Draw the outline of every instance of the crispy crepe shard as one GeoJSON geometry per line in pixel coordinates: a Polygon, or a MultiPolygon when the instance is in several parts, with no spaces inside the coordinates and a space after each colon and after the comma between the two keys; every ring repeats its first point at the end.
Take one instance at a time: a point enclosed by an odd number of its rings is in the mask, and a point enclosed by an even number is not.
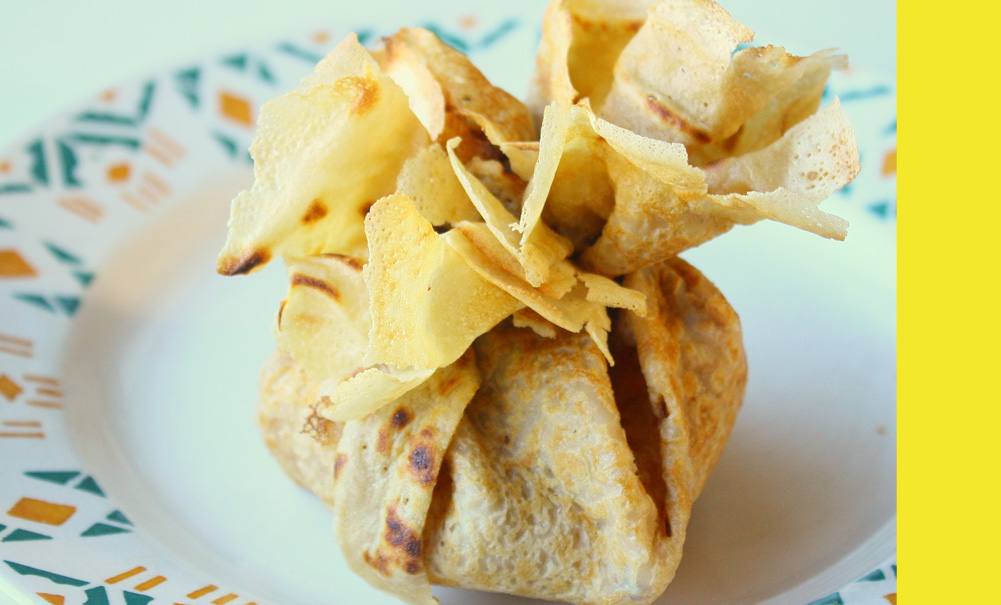
{"type": "Polygon", "coordinates": [[[614,69],[619,55],[643,24],[650,8],[655,3],[650,0],[552,0],[543,17],[543,33],[536,61],[536,71],[529,94],[529,105],[535,115],[540,117],[545,106],[554,101],[570,104],[583,98],[589,99],[594,106],[600,106],[611,86],[614,69]]]}
{"type": "Polygon", "coordinates": [[[453,251],[418,212],[412,201],[402,194],[394,194],[374,203],[365,222],[371,258],[362,271],[368,295],[371,324],[360,372],[345,379],[333,377],[321,385],[320,392],[327,404],[321,413],[330,420],[357,419],[380,408],[418,386],[438,369],[449,365],[463,355],[475,338],[521,307],[522,303],[484,279],[453,251]]]}
{"type": "Polygon", "coordinates": [[[368,344],[370,319],[368,294],[362,276],[362,263],[358,259],[337,255],[290,259],[286,261],[290,287],[274,324],[274,337],[279,348],[292,356],[307,373],[313,381],[319,383],[334,377],[339,378],[349,375],[358,368],[368,344]]]}
{"type": "Polygon", "coordinates": [[[784,132],[817,110],[829,72],[847,67],[846,57],[825,50],[806,57],[792,56],[776,46],[738,48],[754,39],[752,31],[734,20],[717,3],[705,0],[660,1],[622,0],[611,3],[564,0],[552,0],[543,18],[543,30],[529,104],[537,118],[551,101],[570,104],[587,98],[600,117],[644,136],[686,144],[693,164],[700,167],[720,158],[734,156],[760,149],[777,140],[784,132]]]}
{"type": "Polygon", "coordinates": [[[608,156],[607,161],[610,176],[616,188],[615,206],[598,239],[580,258],[584,267],[604,275],[622,275],[673,256],[689,248],[697,246],[727,231],[737,224],[747,225],[767,218],[830,238],[843,240],[847,232],[847,221],[819,210],[819,204],[834,191],[851,182],[860,170],[856,135],[836,99],[833,103],[789,130],[778,141],[756,152],[722,160],[707,169],[707,194],[685,200],[671,184],[652,177],[621,156],[608,156]]]}
{"type": "Polygon", "coordinates": [[[396,177],[406,158],[429,142],[426,132],[409,108],[406,95],[377,65],[352,34],[334,49],[295,90],[266,103],[261,110],[258,127],[250,149],[255,163],[255,184],[233,200],[227,240],[217,262],[219,272],[230,276],[255,271],[277,255],[306,256],[321,253],[342,253],[364,257],[366,253],[363,224],[364,212],[373,201],[394,191],[396,177]]]}
{"type": "Polygon", "coordinates": [[[444,235],[446,242],[477,272],[485,279],[510,294],[544,319],[565,330],[573,332],[584,330],[592,337],[610,364],[615,363],[607,346],[607,336],[611,326],[605,307],[625,308],[642,315],[647,312],[643,295],[600,276],[579,271],[569,261],[562,261],[554,266],[553,276],[560,276],[558,281],[552,280],[538,288],[533,288],[511,254],[501,246],[484,223],[463,223],[444,235]]]}
{"type": "Polygon", "coordinates": [[[736,21],[718,4],[705,0],[671,0],[657,3],[646,21],[618,58],[611,90],[598,111],[602,117],[642,135],[697,147],[728,138],[778,94],[794,85],[815,64],[827,65],[826,52],[806,58],[790,55],[782,48],[770,46],[738,49],[738,44],[752,42],[755,33],[736,21]]]}
{"type": "MultiPolygon", "coordinates": [[[[621,313],[613,345],[621,362],[609,373],[598,349],[586,336],[560,332],[548,339],[503,322],[473,344],[480,378],[457,378],[458,383],[482,382],[467,407],[460,397],[450,398],[439,413],[428,474],[414,473],[426,417],[417,392],[365,419],[322,426],[323,441],[305,445],[293,429],[311,410],[309,378],[288,358],[278,354],[264,369],[259,417],[269,448],[297,478],[347,515],[357,500],[368,503],[360,513],[373,516],[371,524],[344,520],[341,532],[352,532],[345,554],[369,580],[411,602],[426,603],[423,573],[432,583],[588,604],[650,603],[665,590],[679,562],[692,505],[722,451],[743,397],[747,369],[737,316],[714,286],[684,262],[676,259],[635,273],[630,282],[653,302],[647,319],[621,313]],[[404,515],[390,506],[407,498],[419,502],[404,515]],[[428,506],[422,480],[435,482],[428,506]],[[464,406],[460,421],[450,430],[455,411],[464,406]],[[316,459],[326,462],[327,473],[315,471],[316,459]],[[581,418],[589,418],[589,430],[579,430],[581,418]]],[[[441,370],[419,390],[437,392],[467,369],[441,370]]]]}
{"type": "Polygon", "coordinates": [[[525,105],[504,90],[493,86],[465,55],[450,47],[428,30],[421,28],[405,28],[384,40],[384,49],[374,52],[381,66],[404,90],[410,99],[410,106],[425,126],[432,140],[443,143],[458,135],[463,141],[458,153],[465,162],[476,156],[489,158],[497,154],[490,144],[531,139],[535,134],[534,120],[525,105]]]}

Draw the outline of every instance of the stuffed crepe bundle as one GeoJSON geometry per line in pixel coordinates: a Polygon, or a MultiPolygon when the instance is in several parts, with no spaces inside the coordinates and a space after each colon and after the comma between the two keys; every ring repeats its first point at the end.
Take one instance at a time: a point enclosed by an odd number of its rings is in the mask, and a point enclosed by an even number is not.
{"type": "Polygon", "coordinates": [[[411,603],[434,603],[432,584],[582,603],[651,603],[666,589],[679,564],[692,507],[725,446],[743,399],[747,370],[738,315],[706,277],[676,255],[741,225],[768,218],[835,239],[844,239],[848,223],[819,209],[820,201],[852,180],[859,170],[856,136],[836,101],[819,109],[826,77],[845,60],[828,52],[797,58],[776,47],[741,48],[754,35],[710,0],[634,1],[553,0],[546,12],[529,107],[493,85],[466,58],[425,29],[407,27],[368,51],[352,35],[337,46],[295,90],[264,105],[251,151],[255,161],[255,184],[235,198],[218,271],[227,275],[253,273],[281,255],[290,285],[273,326],[278,348],[261,371],[258,419],[267,445],[288,476],[320,497],[333,513],[335,534],[350,567],[372,585],[411,603]]]}

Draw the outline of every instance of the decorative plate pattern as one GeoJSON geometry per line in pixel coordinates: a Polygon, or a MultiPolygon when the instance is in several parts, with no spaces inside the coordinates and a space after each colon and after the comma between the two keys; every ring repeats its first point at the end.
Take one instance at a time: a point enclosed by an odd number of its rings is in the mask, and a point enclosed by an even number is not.
{"type": "MultiPolygon", "coordinates": [[[[255,605],[237,586],[221,586],[168,558],[144,540],[127,515],[101,490],[99,469],[85,469],[68,442],[73,427],[62,421],[64,394],[60,378],[64,346],[72,323],[105,259],[126,237],[159,216],[187,187],[210,180],[214,170],[227,163],[252,164],[247,150],[261,103],[294,86],[349,28],[339,27],[279,40],[273,44],[236,49],[207,59],[187,63],[107,90],[0,153],[0,373],[0,587],[18,601],[93,605],[167,603],[255,605]]],[[[837,213],[851,206],[884,225],[889,237],[896,237],[896,115],[894,86],[866,74],[850,73],[833,77],[827,96],[839,96],[859,133],[863,170],[857,181],[837,195],[829,207],[837,213]]],[[[528,66],[540,32],[516,17],[480,24],[475,17],[466,16],[450,21],[423,23],[447,42],[469,54],[490,74],[490,65],[523,57],[528,66]]],[[[811,604],[895,603],[896,565],[892,560],[856,582],[811,604]]],[[[389,31],[355,28],[363,42],[389,31]]]]}

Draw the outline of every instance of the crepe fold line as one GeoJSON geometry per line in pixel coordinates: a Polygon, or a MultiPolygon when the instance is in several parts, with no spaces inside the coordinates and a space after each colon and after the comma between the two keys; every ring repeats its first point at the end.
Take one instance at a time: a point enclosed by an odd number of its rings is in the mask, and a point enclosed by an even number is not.
{"type": "Polygon", "coordinates": [[[625,283],[645,294],[651,306],[646,318],[619,311],[611,343],[618,362],[610,372],[603,355],[587,336],[559,330],[550,339],[505,321],[475,341],[470,352],[397,401],[357,421],[320,423],[313,407],[316,387],[290,356],[277,351],[262,370],[258,419],[269,449],[291,477],[320,496],[335,513],[338,540],[352,568],[374,585],[412,603],[432,603],[429,583],[585,604],[650,603],[664,591],[678,566],[693,503],[722,452],[741,404],[747,372],[739,319],[720,292],[697,270],[676,258],[630,274],[625,283]]]}

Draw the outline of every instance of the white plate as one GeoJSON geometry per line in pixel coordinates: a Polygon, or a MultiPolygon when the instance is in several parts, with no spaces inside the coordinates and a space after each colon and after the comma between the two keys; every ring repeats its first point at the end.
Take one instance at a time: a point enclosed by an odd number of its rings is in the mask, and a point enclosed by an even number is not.
{"type": "MultiPolygon", "coordinates": [[[[325,508],[285,478],[265,450],[252,421],[258,366],[273,346],[268,326],[284,291],[284,277],[276,266],[253,278],[225,279],[214,275],[214,256],[223,241],[229,198],[252,179],[246,150],[259,103],[291,87],[348,29],[378,33],[364,24],[345,24],[191,61],[114,88],[61,116],[0,154],[0,525],[0,588],[17,602],[82,603],[304,604],[394,602],[349,573],[334,543],[325,508]]],[[[722,289],[742,316],[751,373],[745,405],[727,451],[694,511],[683,563],[664,603],[869,603],[895,592],[896,298],[895,92],[892,83],[856,73],[831,82],[859,131],[864,171],[846,194],[836,194],[825,208],[850,218],[850,239],[839,244],[771,223],[740,229],[685,255],[722,289]]],[[[430,22],[470,54],[495,82],[523,95],[538,35],[535,20],[485,13],[430,22]]],[[[435,589],[443,603],[523,603],[514,597],[435,589]]]]}

